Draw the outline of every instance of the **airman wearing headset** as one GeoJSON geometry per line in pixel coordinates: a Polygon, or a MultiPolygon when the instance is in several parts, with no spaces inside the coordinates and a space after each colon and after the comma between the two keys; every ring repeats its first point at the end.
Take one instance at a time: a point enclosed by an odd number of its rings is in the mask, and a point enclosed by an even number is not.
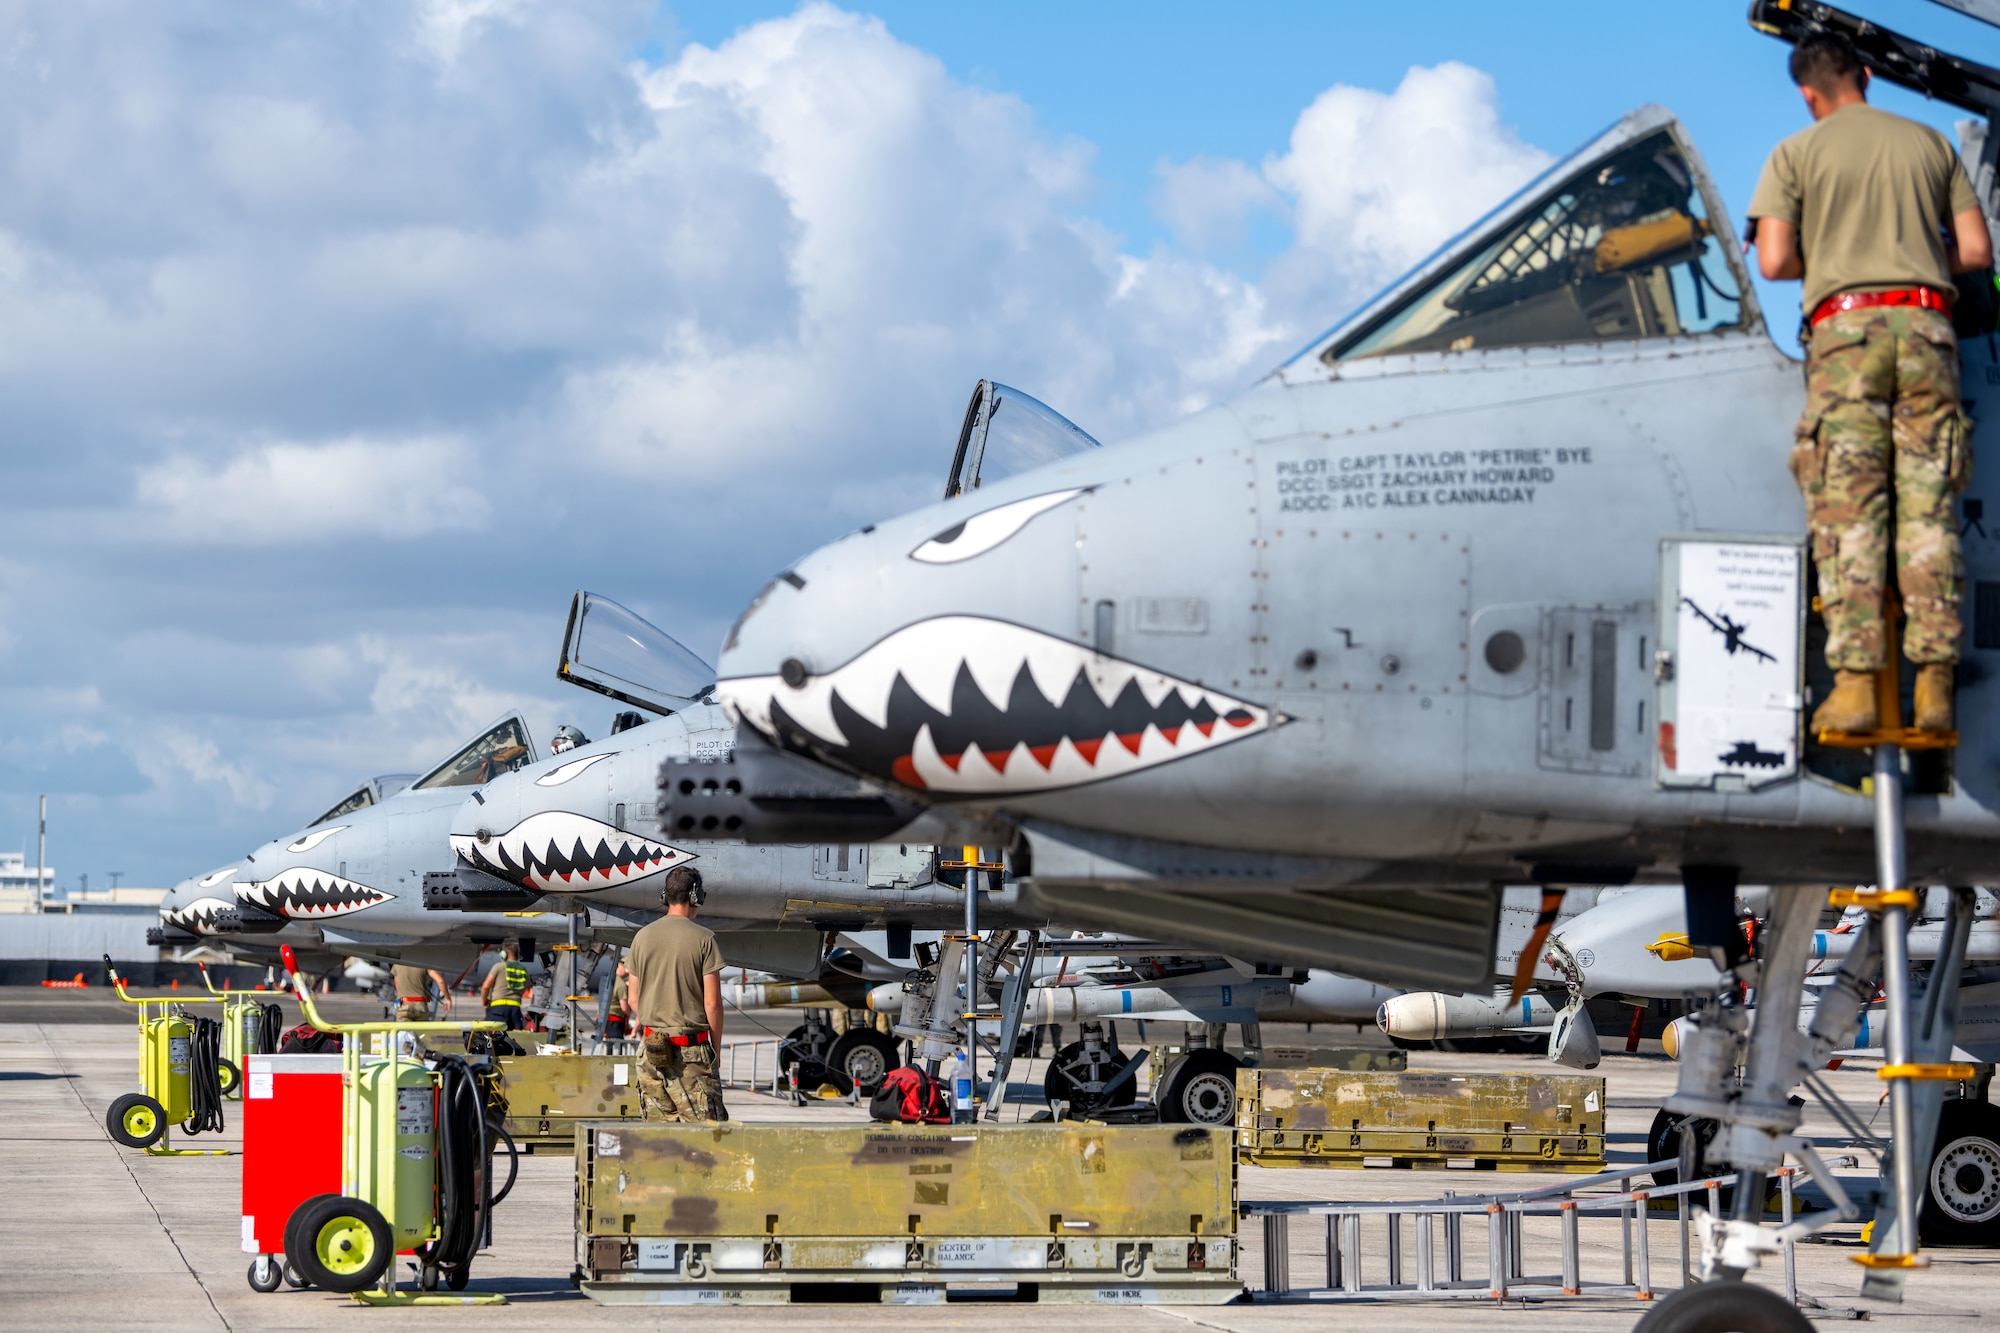
{"type": "Polygon", "coordinates": [[[723,1011],[720,973],[725,965],[713,933],[694,921],[705,899],[700,872],[684,865],[668,872],[661,897],[667,914],[639,930],[626,959],[628,1006],[639,1024],[643,1053],[638,1076],[643,1116],[648,1120],[726,1121],[716,1054],[722,1033],[723,1011]]]}

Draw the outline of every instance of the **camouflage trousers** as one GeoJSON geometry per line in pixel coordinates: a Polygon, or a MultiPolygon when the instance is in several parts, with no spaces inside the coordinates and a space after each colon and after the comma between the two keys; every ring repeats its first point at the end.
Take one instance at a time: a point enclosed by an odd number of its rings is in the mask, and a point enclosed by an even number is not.
{"type": "Polygon", "coordinates": [[[1836,313],[1813,329],[1807,351],[1807,398],[1788,463],[1805,495],[1831,666],[1838,670],[1874,671],[1887,661],[1882,609],[1891,551],[1906,618],[1903,652],[1913,664],[1955,663],[1960,655],[1963,562],[1952,498],[1971,480],[1970,424],[1960,411],[1958,346],[1949,319],[1941,313],[1910,307],[1877,307],[1836,313]]]}
{"type": "Polygon", "coordinates": [[[723,1101],[715,1048],[709,1044],[676,1046],[663,1034],[653,1032],[642,1037],[643,1056],[638,1069],[638,1087],[644,1120],[680,1121],[725,1121],[729,1118],[723,1101]]]}
{"type": "Polygon", "coordinates": [[[419,1022],[430,1021],[429,1004],[424,1001],[402,1001],[396,1011],[396,1021],[407,1022],[419,1022]]]}

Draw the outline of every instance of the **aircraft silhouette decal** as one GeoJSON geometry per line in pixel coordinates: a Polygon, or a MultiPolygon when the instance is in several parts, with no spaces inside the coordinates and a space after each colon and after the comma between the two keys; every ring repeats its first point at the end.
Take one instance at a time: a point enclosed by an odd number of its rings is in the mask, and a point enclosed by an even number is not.
{"type": "Polygon", "coordinates": [[[1776,656],[1743,641],[1742,634],[1749,627],[1735,621],[1725,613],[1718,618],[1712,617],[1701,609],[1691,598],[1683,597],[1682,602],[1705,624],[1725,638],[1725,651],[1731,655],[1743,651],[1769,662],[1776,662],[1776,656]]]}
{"type": "Polygon", "coordinates": [[[1266,731],[1285,719],[1271,710],[1022,626],[981,617],[948,616],[920,622],[893,633],[838,669],[791,686],[779,675],[723,681],[723,694],[752,724],[861,773],[937,792],[1023,792],[1068,787],[1150,767],[1266,731]]]}
{"type": "Polygon", "coordinates": [[[1787,756],[1782,753],[1761,750],[1752,741],[1737,741],[1730,750],[1718,756],[1718,762],[1725,765],[1761,768],[1779,768],[1785,763],[1787,756]]]}

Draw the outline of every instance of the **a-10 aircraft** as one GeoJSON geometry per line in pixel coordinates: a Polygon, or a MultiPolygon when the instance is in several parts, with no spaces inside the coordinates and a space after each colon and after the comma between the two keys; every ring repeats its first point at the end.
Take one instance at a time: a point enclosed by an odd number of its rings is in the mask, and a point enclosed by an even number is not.
{"type": "MultiPolygon", "coordinates": [[[[720,656],[717,694],[742,724],[730,762],[662,766],[662,835],[783,842],[842,821],[856,839],[904,837],[1001,849],[1032,902],[1068,923],[1172,933],[1220,951],[1342,971],[1397,985],[1469,990],[1489,984],[1501,885],[1684,884],[1693,942],[1763,997],[1754,1014],[1724,1001],[1708,1009],[1673,1105],[1722,1123],[1715,1156],[1756,1177],[1798,1156],[1836,1201],[1826,1220],[1860,1213],[1795,1131],[1794,1085],[1848,1039],[1879,983],[1889,987],[1895,1135],[1864,1291],[1896,1297],[1915,1250],[1916,1163],[1926,1160],[1943,1084],[1916,1080],[1950,1050],[1958,968],[1918,1007],[1907,983],[1905,885],[2000,879],[2000,770],[1991,765],[2000,677],[1978,665],[1996,643],[2000,549],[1976,493],[1963,504],[1969,618],[1956,738],[1884,734],[1847,747],[1803,734],[1804,706],[1831,685],[1810,603],[1803,506],[1785,462],[1803,400],[1800,367],[1770,339],[1724,202],[1675,117],[1647,106],[1620,120],[1238,397],[1135,440],[1105,448],[1033,399],[984,381],[972,398],[939,504],[873,524],[799,559],[743,610],[720,656]],[[1795,1025],[1810,939],[1831,884],[1878,884],[1870,930],[1820,999],[1808,1043],[1795,1025]],[[1774,885],[1768,931],[1749,952],[1730,910],[1739,881],[1774,885]]],[[[1984,116],[1968,147],[1989,219],[1993,218],[2000,75],[1807,0],[1757,0],[1752,21],[1790,40],[1825,25],[1851,33],[1873,73],[1984,116]]],[[[1779,1243],[1751,1211],[1763,1190],[1741,1188],[1733,1218],[1703,1221],[1703,1276],[1739,1277],[1779,1243]]],[[[1964,394],[1975,418],[2000,390],[1994,338],[1963,339],[1964,394]]],[[[1974,274],[1963,314],[1991,320],[1974,274]]],[[[1951,932],[1970,924],[1970,891],[1955,896],[1951,932]]]]}
{"type": "MultiPolygon", "coordinates": [[[[274,840],[233,864],[176,886],[162,906],[161,943],[183,943],[214,935],[251,957],[286,944],[333,958],[349,956],[462,971],[480,947],[518,936],[530,951],[565,938],[576,915],[593,943],[621,943],[659,912],[663,878],[675,865],[696,864],[709,894],[703,922],[724,933],[725,954],[735,966],[839,984],[844,975],[824,959],[826,939],[838,933],[880,931],[879,980],[911,971],[911,933],[952,927],[964,919],[963,877],[939,876],[937,849],[927,844],[676,845],[654,834],[655,775],[663,759],[726,752],[735,735],[724,710],[704,699],[714,672],[670,636],[613,601],[579,591],[572,603],[557,675],[642,710],[618,714],[611,736],[542,759],[520,714],[502,717],[428,773],[367,783],[301,830],[274,840]]],[[[1363,1020],[1387,994],[1363,981],[1288,973],[1220,987],[1201,1021],[1256,1022],[1262,1011],[1327,1020],[1363,1020]]],[[[1014,883],[989,877],[980,892],[982,920],[998,929],[1044,928],[1047,918],[1022,910],[1014,883]]],[[[1233,965],[1212,957],[1199,963],[1229,979],[1233,965]]]]}

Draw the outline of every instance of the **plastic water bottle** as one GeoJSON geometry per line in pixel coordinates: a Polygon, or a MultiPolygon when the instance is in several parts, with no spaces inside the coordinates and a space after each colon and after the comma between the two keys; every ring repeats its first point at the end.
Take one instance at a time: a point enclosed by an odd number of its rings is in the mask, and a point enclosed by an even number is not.
{"type": "Polygon", "coordinates": [[[965,1052],[960,1051],[952,1069],[953,1109],[953,1119],[955,1123],[970,1123],[974,1120],[973,1103],[973,1081],[972,1068],[965,1052]]]}

